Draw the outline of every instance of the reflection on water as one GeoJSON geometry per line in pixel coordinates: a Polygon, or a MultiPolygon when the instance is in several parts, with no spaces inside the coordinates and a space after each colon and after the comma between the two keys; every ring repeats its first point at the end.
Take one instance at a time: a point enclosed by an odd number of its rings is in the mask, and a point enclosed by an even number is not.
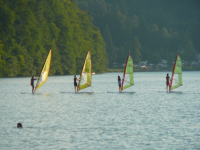
{"type": "Polygon", "coordinates": [[[126,93],[118,93],[117,75],[122,76],[123,73],[110,73],[93,75],[92,80],[92,86],[80,92],[95,92],[74,94],[73,76],[59,76],[49,77],[47,82],[33,95],[31,93],[30,78],[0,78],[0,102],[1,106],[0,113],[0,119],[1,123],[0,128],[1,132],[0,139],[0,149],[95,149],[200,149],[200,91],[200,80],[199,76],[200,72],[183,72],[183,86],[175,90],[183,93],[166,93],[166,76],[167,72],[144,72],[134,74],[135,85],[125,90],[126,93]],[[23,128],[19,130],[16,126],[18,122],[22,123],[23,128]],[[133,91],[136,93],[127,93],[133,91]],[[115,93],[107,93],[109,91],[115,93]]]}
{"type": "Polygon", "coordinates": [[[40,95],[48,97],[52,97],[53,95],[49,93],[35,93],[32,95],[40,95]]]}

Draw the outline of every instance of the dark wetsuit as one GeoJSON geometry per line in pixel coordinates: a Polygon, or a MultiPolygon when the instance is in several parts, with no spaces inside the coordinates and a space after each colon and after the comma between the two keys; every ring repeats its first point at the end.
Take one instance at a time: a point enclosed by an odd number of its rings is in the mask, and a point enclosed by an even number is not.
{"type": "Polygon", "coordinates": [[[30,84],[32,87],[32,94],[34,90],[34,80],[37,80],[37,78],[32,77],[31,80],[31,84],[30,84]]]}
{"type": "Polygon", "coordinates": [[[77,81],[76,83],[77,78],[75,76],[74,79],[74,86],[77,86],[77,81]]]}
{"type": "Polygon", "coordinates": [[[120,88],[121,86],[121,78],[118,78],[118,84],[120,88]]]}
{"type": "Polygon", "coordinates": [[[169,86],[169,82],[170,78],[169,76],[166,76],[166,85],[169,86]]]}
{"type": "Polygon", "coordinates": [[[31,85],[34,89],[34,80],[38,80],[33,77],[31,79],[31,85]]]}

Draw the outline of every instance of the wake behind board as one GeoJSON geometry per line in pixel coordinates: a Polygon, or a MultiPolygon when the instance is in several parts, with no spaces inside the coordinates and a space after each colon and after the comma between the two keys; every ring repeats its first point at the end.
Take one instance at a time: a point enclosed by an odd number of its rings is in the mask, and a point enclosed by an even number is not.
{"type": "Polygon", "coordinates": [[[96,92],[75,92],[77,93],[73,92],[59,92],[62,93],[66,93],[79,94],[83,94],[85,93],[92,94],[96,92]]]}
{"type": "Polygon", "coordinates": [[[34,94],[32,93],[20,93],[23,94],[34,94]]]}
{"type": "Polygon", "coordinates": [[[181,91],[169,91],[171,92],[163,91],[157,91],[160,93],[184,93],[181,91]]]}
{"type": "Polygon", "coordinates": [[[38,95],[46,95],[44,96],[52,95],[49,93],[22,93],[20,94],[25,94],[38,95]]]}
{"type": "Polygon", "coordinates": [[[121,94],[126,93],[133,94],[137,92],[130,91],[129,93],[128,91],[126,92],[127,91],[121,92],[117,92],[107,91],[107,93],[117,93],[121,94]]]}

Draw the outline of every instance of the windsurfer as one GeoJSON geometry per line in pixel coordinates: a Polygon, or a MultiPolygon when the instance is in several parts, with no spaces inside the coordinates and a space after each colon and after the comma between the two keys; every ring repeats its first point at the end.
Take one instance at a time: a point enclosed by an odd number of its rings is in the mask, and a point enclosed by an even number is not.
{"type": "Polygon", "coordinates": [[[77,86],[77,82],[75,81],[79,80],[78,81],[80,80],[76,78],[76,75],[74,75],[74,82],[75,94],[76,92],[77,87],[76,89],[77,86]]]}
{"type": "Polygon", "coordinates": [[[118,76],[118,80],[119,92],[122,92],[121,87],[121,80],[120,76],[118,76]]]}
{"type": "Polygon", "coordinates": [[[30,84],[32,87],[32,94],[34,90],[34,80],[38,80],[37,79],[36,77],[35,79],[33,75],[31,79],[31,84],[30,84]]]}
{"type": "Polygon", "coordinates": [[[167,74],[166,79],[166,88],[168,93],[168,85],[169,87],[169,92],[170,90],[170,83],[169,83],[171,79],[169,75],[170,74],[167,74]]]}

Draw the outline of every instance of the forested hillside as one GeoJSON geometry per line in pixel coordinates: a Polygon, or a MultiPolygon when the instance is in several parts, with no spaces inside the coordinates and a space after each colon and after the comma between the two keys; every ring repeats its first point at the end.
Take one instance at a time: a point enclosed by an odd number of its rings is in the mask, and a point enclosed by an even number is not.
{"type": "Polygon", "coordinates": [[[80,73],[88,49],[90,49],[92,57],[93,71],[98,72],[103,72],[106,70],[108,62],[106,53],[105,44],[98,28],[93,25],[91,16],[77,7],[77,4],[69,0],[0,0],[0,77],[15,76],[23,76],[38,75],[44,62],[49,50],[52,49],[52,60],[50,72],[51,75],[56,74],[73,74],[80,73]]]}
{"type": "Polygon", "coordinates": [[[109,66],[112,67],[114,63],[124,63],[128,52],[130,51],[135,63],[139,62],[142,60],[147,60],[151,63],[157,64],[161,59],[165,59],[169,62],[173,62],[177,53],[179,53],[182,59],[189,64],[193,60],[195,60],[197,55],[200,51],[200,1],[198,0],[76,0],[79,8],[88,12],[94,19],[93,24],[99,28],[106,43],[106,49],[109,60],[109,66]]]}

